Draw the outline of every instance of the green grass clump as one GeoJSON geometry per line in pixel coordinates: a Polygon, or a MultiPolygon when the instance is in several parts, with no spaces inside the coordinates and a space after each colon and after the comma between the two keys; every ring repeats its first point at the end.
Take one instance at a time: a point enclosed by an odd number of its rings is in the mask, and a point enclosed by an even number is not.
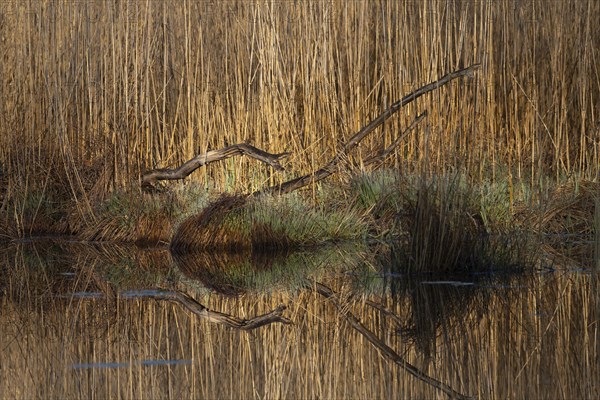
{"type": "Polygon", "coordinates": [[[370,173],[362,173],[354,177],[350,183],[350,191],[354,196],[354,203],[355,205],[371,212],[377,212],[378,209],[385,208],[386,205],[396,206],[399,197],[398,184],[400,177],[398,173],[390,170],[383,170],[370,173]]]}
{"type": "Polygon", "coordinates": [[[64,232],[60,223],[65,216],[64,204],[60,201],[51,193],[46,192],[42,190],[27,192],[22,192],[18,195],[12,198],[8,206],[11,212],[6,217],[5,221],[8,236],[17,237],[60,233],[64,232]]]}
{"type": "MultiPolygon", "coordinates": [[[[516,226],[512,228],[511,235],[493,234],[494,226],[482,216],[490,196],[497,197],[498,193],[482,197],[479,191],[467,188],[459,182],[453,183],[447,181],[438,186],[424,186],[419,189],[417,202],[405,217],[408,229],[407,252],[400,257],[403,271],[436,273],[509,270],[519,269],[526,265],[532,266],[536,253],[531,251],[532,235],[522,231],[516,226]]],[[[497,223],[505,224],[508,220],[498,219],[497,223]]],[[[498,218],[505,218],[505,214],[499,214],[498,218]]]]}
{"type": "Polygon", "coordinates": [[[210,204],[200,213],[187,219],[181,223],[173,239],[171,246],[176,251],[186,251],[192,249],[217,249],[237,251],[254,250],[272,250],[284,248],[295,248],[313,246],[331,242],[362,239],[366,237],[368,227],[359,214],[348,209],[334,210],[325,207],[313,206],[298,196],[276,197],[264,196],[252,198],[224,195],[210,204]]]}
{"type": "Polygon", "coordinates": [[[252,235],[253,247],[265,247],[285,245],[292,246],[308,246],[335,241],[358,240],[366,237],[367,227],[360,214],[351,209],[341,209],[337,210],[329,208],[324,205],[316,206],[311,206],[299,196],[289,196],[284,198],[269,197],[254,199],[247,211],[247,215],[250,220],[252,235]]]}

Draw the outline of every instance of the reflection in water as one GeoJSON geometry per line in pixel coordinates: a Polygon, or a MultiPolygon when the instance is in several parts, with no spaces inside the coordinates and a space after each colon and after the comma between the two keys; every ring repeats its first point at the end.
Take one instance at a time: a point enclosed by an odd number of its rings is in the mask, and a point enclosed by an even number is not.
{"type": "Polygon", "coordinates": [[[474,273],[468,276],[423,276],[410,278],[389,266],[393,261],[377,252],[336,248],[274,257],[247,255],[224,257],[201,255],[173,260],[166,249],[143,251],[128,248],[26,244],[0,249],[0,393],[7,398],[57,397],[208,398],[290,397],[295,398],[446,398],[432,380],[457,393],[488,398],[597,398],[600,394],[599,340],[598,336],[599,278],[583,265],[577,266],[587,274],[561,269],[557,262],[543,273],[474,273]],[[218,324],[190,312],[181,302],[156,300],[181,292],[209,310],[245,321],[271,312],[281,304],[288,306],[282,315],[292,321],[292,325],[270,324],[248,332],[218,324]],[[330,298],[314,289],[322,285],[331,291],[330,298]],[[366,329],[357,331],[350,315],[366,329]]]}
{"type": "MultiPolygon", "coordinates": [[[[466,399],[470,397],[455,390],[450,386],[428,375],[423,371],[408,362],[393,349],[386,344],[383,339],[377,336],[374,332],[363,325],[359,319],[351,312],[343,307],[345,306],[339,300],[339,296],[328,287],[320,283],[314,283],[314,290],[332,302],[346,321],[370,343],[384,355],[388,359],[395,363],[401,368],[412,376],[429,385],[442,391],[452,398],[461,399],[466,399]]],[[[397,318],[397,315],[392,311],[386,309],[381,305],[370,301],[369,305],[376,309],[381,311],[390,316],[397,318]]]]}
{"type": "Polygon", "coordinates": [[[368,251],[366,248],[345,246],[347,247],[331,247],[319,248],[308,251],[285,252],[223,253],[201,252],[191,252],[173,256],[175,263],[180,271],[192,282],[199,282],[206,288],[223,295],[230,295],[234,296],[250,292],[270,292],[274,290],[285,289],[290,290],[303,288],[306,283],[306,279],[311,276],[318,276],[325,271],[331,271],[336,268],[338,272],[355,268],[368,251]]]}

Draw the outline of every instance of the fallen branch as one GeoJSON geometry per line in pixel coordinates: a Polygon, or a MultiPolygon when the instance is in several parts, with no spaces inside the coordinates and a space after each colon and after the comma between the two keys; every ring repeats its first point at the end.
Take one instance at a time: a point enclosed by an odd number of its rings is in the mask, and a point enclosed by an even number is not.
{"type": "Polygon", "coordinates": [[[358,332],[362,335],[387,358],[418,379],[444,392],[453,399],[472,399],[470,397],[458,392],[448,385],[426,374],[422,371],[402,358],[397,352],[387,345],[371,331],[364,326],[350,311],[339,302],[338,297],[330,288],[318,282],[314,282],[314,286],[306,286],[310,289],[329,299],[342,315],[343,318],[358,332]]]}
{"type": "MultiPolygon", "coordinates": [[[[254,194],[270,193],[285,194],[321,180],[335,173],[336,167],[342,159],[346,159],[350,151],[357,147],[362,140],[369,134],[381,125],[395,113],[408,104],[422,96],[444,85],[457,78],[465,76],[472,76],[474,72],[479,66],[479,64],[475,64],[471,66],[448,74],[438,80],[420,88],[396,102],[360,130],[349,139],[342,148],[326,166],[306,175],[268,188],[254,194]]],[[[386,157],[401,141],[427,114],[428,113],[424,112],[415,118],[412,124],[386,149],[367,160],[370,164],[386,157]]]]}
{"type": "Polygon", "coordinates": [[[142,179],[142,187],[146,190],[154,190],[157,182],[161,180],[178,180],[183,179],[200,167],[215,161],[219,161],[225,159],[238,155],[245,155],[265,163],[280,171],[284,169],[280,164],[279,160],[289,155],[289,153],[272,154],[245,143],[236,144],[217,150],[212,150],[197,156],[186,162],[179,167],[174,169],[165,168],[150,170],[143,174],[142,179]]]}
{"type": "Polygon", "coordinates": [[[147,296],[157,300],[165,300],[178,303],[197,316],[210,322],[222,324],[236,329],[245,330],[251,330],[273,323],[291,324],[290,320],[282,316],[282,312],[286,307],[281,305],[269,313],[249,319],[243,319],[227,314],[210,310],[191,297],[181,292],[163,292],[147,296]]]}
{"type": "MultiPolygon", "coordinates": [[[[268,194],[285,194],[326,178],[336,172],[340,161],[346,159],[348,154],[348,144],[346,144],[343,151],[339,152],[327,165],[311,173],[271,187],[255,193],[253,195],[268,194]]],[[[424,112],[416,117],[414,121],[405,130],[392,145],[378,154],[366,160],[363,165],[368,165],[383,159],[392,151],[409,132],[413,130],[416,126],[428,113],[424,112]]]]}
{"type": "Polygon", "coordinates": [[[402,133],[402,134],[397,137],[392,144],[375,155],[370,157],[363,161],[363,166],[367,166],[375,163],[383,161],[404,139],[416,126],[419,122],[427,116],[427,111],[425,111],[418,116],[413,121],[402,133]]]}

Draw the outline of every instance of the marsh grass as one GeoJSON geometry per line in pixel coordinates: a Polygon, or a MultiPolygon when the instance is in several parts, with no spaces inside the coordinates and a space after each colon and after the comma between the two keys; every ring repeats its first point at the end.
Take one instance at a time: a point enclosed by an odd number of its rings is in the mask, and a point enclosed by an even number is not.
{"type": "Polygon", "coordinates": [[[280,198],[256,199],[248,211],[254,227],[258,228],[252,235],[254,248],[269,248],[273,243],[276,247],[279,240],[283,240],[283,245],[292,246],[309,246],[328,242],[351,241],[359,241],[366,238],[367,225],[360,214],[349,208],[337,208],[327,204],[320,204],[314,205],[297,196],[286,198],[280,198]],[[261,229],[265,229],[270,233],[266,235],[261,234],[261,229]]]}
{"type": "MultiPolygon", "coordinates": [[[[321,184],[315,202],[311,194],[297,193],[283,197],[245,197],[226,195],[212,202],[199,213],[184,220],[177,228],[171,247],[176,252],[195,251],[263,252],[315,247],[334,242],[380,242],[388,244],[399,254],[398,272],[443,272],[485,270],[509,270],[518,266],[537,266],[543,254],[555,253],[563,256],[568,252],[553,245],[552,236],[559,239],[565,235],[580,238],[568,243],[584,242],[594,230],[594,197],[598,187],[597,183],[585,182],[553,185],[550,180],[534,205],[531,189],[524,186],[511,189],[508,180],[485,181],[473,185],[463,173],[457,173],[427,178],[420,175],[399,175],[390,169],[348,177],[346,182],[321,184]]],[[[581,261],[590,254],[582,254],[576,258],[581,261]]]]}
{"type": "Polygon", "coordinates": [[[539,223],[536,227],[546,233],[559,233],[589,235],[593,234],[594,224],[594,213],[597,194],[600,187],[597,182],[579,181],[581,182],[570,182],[556,186],[550,190],[547,200],[543,206],[544,211],[539,223]]]}
{"type": "Polygon", "coordinates": [[[428,183],[422,182],[416,191],[416,196],[415,200],[410,200],[405,214],[400,217],[404,219],[409,241],[407,256],[409,261],[406,267],[411,272],[447,272],[460,269],[469,269],[467,262],[472,251],[475,239],[484,232],[469,212],[467,200],[469,193],[460,192],[459,182],[434,182],[428,183]]]}
{"type": "Polygon", "coordinates": [[[370,237],[388,244],[395,255],[389,263],[397,269],[392,273],[434,273],[459,271],[509,269],[517,265],[534,265],[538,252],[532,252],[533,245],[532,236],[526,226],[515,225],[515,217],[510,212],[509,195],[505,185],[486,181],[479,185],[471,185],[463,174],[455,174],[425,178],[421,176],[401,176],[385,170],[371,174],[363,174],[352,180],[349,186],[353,194],[351,204],[354,209],[362,211],[365,219],[370,223],[370,237]]]}
{"type": "MultiPolygon", "coordinates": [[[[174,252],[193,250],[247,253],[275,252],[313,248],[331,243],[353,242],[358,243],[378,241],[391,244],[404,258],[402,271],[431,272],[504,268],[514,264],[535,265],[542,251],[540,245],[545,244],[544,251],[565,255],[566,251],[546,238],[550,235],[593,235],[596,183],[585,181],[554,185],[549,180],[535,204],[531,189],[525,186],[511,189],[508,179],[487,180],[475,185],[462,172],[427,178],[420,175],[401,175],[389,168],[373,172],[347,176],[344,182],[330,182],[320,185],[314,198],[311,192],[300,192],[281,197],[275,196],[248,197],[232,194],[218,195],[202,186],[190,184],[176,189],[150,195],[134,191],[118,191],[109,196],[94,209],[97,221],[76,232],[78,238],[90,241],[137,243],[140,247],[170,244],[174,252]]],[[[63,231],[82,225],[74,211],[62,222],[53,223],[63,231]]],[[[570,255],[581,260],[589,255],[576,256],[576,249],[569,249],[570,255]]]]}
{"type": "Polygon", "coordinates": [[[138,188],[114,191],[94,206],[95,222],[86,224],[76,212],[69,214],[59,224],[65,233],[72,234],[83,240],[116,243],[135,243],[141,246],[150,246],[163,245],[170,242],[176,227],[182,220],[189,216],[200,212],[209,201],[209,193],[206,188],[193,184],[158,193],[149,194],[141,192],[138,188]]]}

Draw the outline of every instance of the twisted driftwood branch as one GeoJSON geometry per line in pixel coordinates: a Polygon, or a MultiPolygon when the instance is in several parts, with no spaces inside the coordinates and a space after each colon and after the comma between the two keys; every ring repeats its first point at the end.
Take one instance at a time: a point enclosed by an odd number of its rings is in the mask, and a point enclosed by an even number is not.
{"type": "MultiPolygon", "coordinates": [[[[257,194],[266,193],[276,193],[283,194],[288,193],[310,184],[321,180],[335,173],[335,168],[339,162],[347,156],[349,152],[359,145],[363,139],[403,107],[422,96],[444,85],[457,78],[465,76],[473,76],[474,72],[481,64],[475,64],[469,67],[447,74],[438,80],[422,87],[394,103],[387,109],[361,129],[348,140],[343,147],[326,166],[304,176],[265,189],[257,194]]],[[[406,135],[411,130],[427,115],[427,112],[422,112],[413,122],[388,148],[383,150],[379,155],[374,156],[367,160],[370,164],[386,157],[400,142],[406,135]]]]}
{"type": "MultiPolygon", "coordinates": [[[[325,166],[307,175],[288,181],[284,183],[267,188],[254,194],[255,195],[270,193],[283,194],[288,193],[313,183],[324,179],[333,174],[337,171],[338,164],[347,157],[349,150],[354,147],[349,147],[349,141],[340,152],[336,154],[334,158],[325,166]]],[[[383,150],[378,154],[364,161],[363,165],[367,166],[383,159],[406,137],[409,132],[413,130],[420,121],[425,118],[428,112],[424,112],[417,116],[413,121],[393,143],[387,148],[383,150]]],[[[357,141],[354,146],[358,145],[357,141]]]]}
{"type": "Polygon", "coordinates": [[[279,160],[289,155],[289,153],[272,154],[245,143],[239,143],[216,150],[212,150],[194,157],[177,168],[173,169],[166,168],[150,170],[143,174],[142,179],[142,187],[151,191],[159,180],[178,180],[183,179],[200,167],[215,161],[218,161],[238,155],[245,155],[267,164],[280,171],[284,169],[280,164],[279,160]]]}
{"type": "Polygon", "coordinates": [[[148,296],[158,300],[167,300],[181,305],[199,317],[207,320],[210,322],[222,324],[236,329],[245,330],[251,330],[273,323],[292,324],[291,320],[282,316],[282,312],[286,307],[282,305],[279,306],[269,313],[249,319],[243,319],[227,314],[210,310],[191,297],[181,292],[164,292],[148,296]]]}
{"type": "Polygon", "coordinates": [[[458,392],[448,385],[426,374],[422,371],[402,358],[397,352],[387,345],[371,331],[364,326],[360,321],[339,302],[338,297],[330,288],[318,282],[314,282],[314,286],[306,286],[310,289],[329,299],[342,315],[345,320],[357,331],[362,335],[387,358],[418,379],[446,393],[450,398],[464,400],[473,398],[458,392]]]}

